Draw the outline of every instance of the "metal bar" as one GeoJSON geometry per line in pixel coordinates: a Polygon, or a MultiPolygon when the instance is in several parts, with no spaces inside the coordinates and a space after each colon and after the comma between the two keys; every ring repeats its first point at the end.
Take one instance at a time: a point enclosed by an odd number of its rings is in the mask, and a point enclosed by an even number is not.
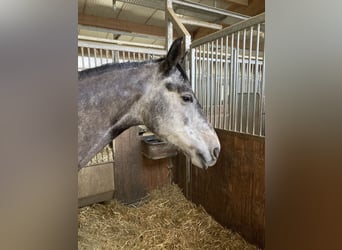
{"type": "Polygon", "coordinates": [[[100,63],[102,66],[103,62],[102,49],[100,49],[100,63]]]}
{"type": "Polygon", "coordinates": [[[258,24],[257,27],[257,36],[256,53],[256,57],[255,72],[254,89],[254,95],[253,112],[253,132],[251,133],[255,134],[256,118],[256,105],[257,89],[258,81],[259,83],[258,76],[258,63],[259,49],[260,31],[260,24],[258,24]]]}
{"type": "Polygon", "coordinates": [[[78,42],[83,41],[87,41],[98,42],[102,43],[119,45],[128,46],[132,46],[149,48],[162,49],[164,49],[164,46],[151,44],[141,43],[132,42],[119,40],[113,40],[101,38],[90,37],[88,36],[78,35],[78,42]]]}
{"type": "Polygon", "coordinates": [[[211,79],[210,84],[210,93],[209,97],[210,97],[209,101],[210,105],[209,103],[210,113],[210,121],[213,125],[212,118],[212,92],[214,76],[213,59],[214,59],[213,56],[214,56],[213,49],[214,45],[213,47],[213,40],[211,43],[211,74],[210,81],[211,79]]]}
{"type": "Polygon", "coordinates": [[[170,19],[168,15],[167,14],[167,10],[168,8],[172,8],[172,0],[166,0],[165,3],[165,13],[166,31],[167,31],[165,43],[165,48],[167,51],[170,47],[172,43],[173,39],[173,24],[170,19]]]}
{"type": "Polygon", "coordinates": [[[202,107],[203,107],[203,80],[202,63],[203,63],[202,56],[202,46],[199,46],[199,54],[198,67],[199,81],[199,85],[200,85],[198,93],[198,99],[202,107]]]}
{"type": "MultiPolygon", "coordinates": [[[[164,41],[165,40],[165,36],[160,34],[161,35],[154,33],[154,35],[151,31],[151,34],[146,34],[134,32],[130,32],[121,30],[114,29],[101,27],[96,27],[83,24],[78,24],[78,28],[92,31],[109,33],[115,35],[120,35],[118,36],[125,35],[135,37],[151,39],[160,41],[164,41]]],[[[105,18],[106,21],[111,21],[115,22],[115,20],[110,20],[109,18],[105,18]]]]}
{"type": "Polygon", "coordinates": [[[218,40],[216,40],[215,49],[216,53],[215,64],[215,74],[214,91],[214,101],[213,99],[214,107],[214,121],[213,126],[216,127],[216,117],[217,107],[216,109],[217,103],[217,91],[218,75],[218,55],[217,51],[218,47],[218,40]]]}
{"type": "Polygon", "coordinates": [[[234,32],[231,37],[231,52],[230,77],[229,86],[230,86],[229,107],[230,112],[229,117],[230,115],[229,126],[229,130],[232,130],[233,120],[233,111],[234,113],[233,104],[233,95],[234,87],[233,85],[234,81],[233,77],[234,79],[233,71],[234,73],[234,32]]]}
{"type": "Polygon", "coordinates": [[[264,117],[265,107],[265,50],[264,52],[263,59],[263,63],[262,68],[263,66],[262,79],[262,84],[261,97],[261,101],[260,99],[261,106],[260,110],[261,110],[260,114],[261,118],[260,117],[261,122],[260,129],[260,134],[261,136],[265,136],[265,121],[264,117]]]}
{"type": "Polygon", "coordinates": [[[81,47],[81,51],[82,63],[82,69],[86,68],[85,67],[84,58],[84,47],[81,47]]]}
{"type": "Polygon", "coordinates": [[[223,52],[222,54],[223,46],[223,37],[221,37],[220,42],[221,42],[220,47],[220,72],[219,76],[220,74],[219,89],[219,126],[217,127],[222,128],[223,128],[222,124],[221,123],[221,119],[222,121],[221,116],[222,116],[221,111],[221,101],[222,95],[221,97],[222,91],[222,75],[223,59],[223,52]]]}
{"type": "Polygon", "coordinates": [[[227,105],[228,97],[227,93],[228,87],[228,78],[227,80],[228,74],[228,50],[229,40],[227,35],[225,38],[226,45],[225,46],[225,65],[224,82],[224,99],[224,121],[223,128],[226,129],[227,129],[227,120],[229,116],[228,117],[227,110],[227,105]]]}
{"type": "Polygon", "coordinates": [[[173,0],[173,3],[176,4],[183,6],[189,7],[195,9],[205,11],[209,13],[219,14],[225,16],[233,17],[239,19],[245,20],[249,18],[249,16],[244,15],[230,11],[217,8],[211,6],[193,2],[185,0],[179,1],[181,0],[173,0]]]}
{"type": "Polygon", "coordinates": [[[191,47],[196,47],[200,45],[216,39],[223,36],[232,34],[236,32],[237,31],[245,29],[257,24],[265,21],[265,12],[254,17],[250,18],[249,19],[232,25],[219,31],[213,33],[207,36],[200,38],[199,39],[192,42],[191,47]]]}
{"type": "Polygon", "coordinates": [[[254,26],[250,27],[250,34],[249,39],[250,37],[249,50],[249,55],[248,68],[247,79],[248,77],[247,88],[247,101],[246,126],[246,132],[249,133],[250,133],[249,129],[249,125],[250,101],[250,85],[251,79],[250,81],[251,75],[251,57],[252,53],[253,37],[253,27],[254,26]]]}
{"type": "MultiPolygon", "coordinates": [[[[207,75],[206,88],[207,86],[206,97],[206,115],[209,120],[209,99],[210,87],[209,83],[210,83],[209,77],[210,77],[209,58],[209,57],[208,55],[207,57],[207,66],[206,71],[207,75]]],[[[209,43],[207,43],[207,56],[209,51],[209,43]]]]}
{"type": "Polygon", "coordinates": [[[95,63],[95,67],[97,67],[97,63],[96,50],[98,49],[94,48],[93,47],[94,55],[95,63]]]}
{"type": "Polygon", "coordinates": [[[128,56],[128,61],[131,61],[131,52],[127,52],[128,56]]]}
{"type": "Polygon", "coordinates": [[[91,66],[90,55],[90,49],[88,46],[87,50],[88,54],[87,52],[88,56],[88,68],[92,67],[91,66]]]}
{"type": "Polygon", "coordinates": [[[222,25],[211,23],[199,20],[200,19],[190,19],[184,16],[177,14],[176,14],[179,19],[180,20],[182,24],[196,26],[208,28],[213,29],[220,30],[224,27],[222,25]]]}
{"type": "Polygon", "coordinates": [[[106,63],[108,64],[109,63],[108,56],[108,50],[107,49],[105,50],[106,54],[106,63]]]}
{"type": "Polygon", "coordinates": [[[123,51],[129,51],[134,52],[149,53],[154,54],[162,56],[165,56],[167,51],[164,49],[145,48],[141,47],[134,47],[126,46],[111,44],[102,44],[94,42],[88,41],[79,41],[78,44],[79,47],[87,47],[99,49],[105,49],[123,51]]]}
{"type": "Polygon", "coordinates": [[[197,48],[191,50],[191,75],[190,73],[191,86],[194,93],[196,93],[196,89],[197,89],[196,87],[197,81],[195,61],[196,59],[196,52],[197,48]]]}
{"type": "Polygon", "coordinates": [[[235,88],[235,107],[234,112],[235,110],[234,125],[234,131],[237,131],[238,112],[238,86],[240,82],[239,79],[240,79],[239,74],[239,63],[238,59],[239,55],[240,37],[240,31],[238,31],[237,34],[237,43],[236,47],[235,68],[235,82],[234,80],[235,88]]]}
{"type": "Polygon", "coordinates": [[[243,108],[244,100],[244,94],[245,76],[245,58],[246,40],[246,29],[244,29],[243,32],[243,43],[242,68],[241,82],[241,86],[240,111],[240,132],[243,132],[243,122],[244,106],[243,108]]]}

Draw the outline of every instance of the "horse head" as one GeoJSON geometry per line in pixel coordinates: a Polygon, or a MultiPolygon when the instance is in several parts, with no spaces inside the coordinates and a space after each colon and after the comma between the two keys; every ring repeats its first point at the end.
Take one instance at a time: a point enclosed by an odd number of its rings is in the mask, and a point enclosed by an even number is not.
{"type": "Polygon", "coordinates": [[[214,129],[205,116],[199,103],[190,85],[189,79],[179,63],[182,57],[181,48],[182,39],[180,38],[174,41],[165,59],[161,60],[159,65],[158,74],[153,79],[147,95],[148,97],[142,105],[143,121],[148,128],[158,136],[176,146],[191,158],[192,163],[201,168],[206,169],[216,163],[220,150],[220,142],[214,129]]]}

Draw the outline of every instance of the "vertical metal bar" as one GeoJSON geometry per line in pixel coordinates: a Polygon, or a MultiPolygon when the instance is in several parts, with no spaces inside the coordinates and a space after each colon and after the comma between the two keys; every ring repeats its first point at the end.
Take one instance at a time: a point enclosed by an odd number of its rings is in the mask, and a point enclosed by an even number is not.
{"type": "Polygon", "coordinates": [[[260,31],[260,24],[258,24],[257,27],[257,41],[256,48],[255,65],[255,72],[254,89],[254,95],[253,112],[253,135],[255,134],[256,118],[256,105],[257,89],[257,85],[259,85],[258,72],[258,65],[259,49],[260,31]]]}
{"type": "Polygon", "coordinates": [[[206,71],[207,75],[206,88],[206,115],[209,121],[209,102],[210,86],[210,74],[209,57],[209,41],[207,44],[207,66],[206,71]]]}
{"type": "Polygon", "coordinates": [[[210,106],[210,121],[213,125],[212,117],[213,118],[212,114],[213,108],[213,104],[212,106],[213,100],[213,90],[214,74],[214,48],[213,41],[211,41],[211,70],[210,87],[210,102],[209,100],[210,106]]]}
{"type": "Polygon", "coordinates": [[[216,39],[215,50],[215,73],[214,90],[214,96],[213,100],[214,106],[214,122],[213,126],[216,127],[217,121],[217,101],[218,97],[217,96],[218,88],[217,84],[218,86],[218,39],[216,39]]]}
{"type": "Polygon", "coordinates": [[[248,77],[247,88],[247,103],[246,120],[246,132],[249,133],[250,133],[249,125],[250,107],[250,94],[251,70],[252,51],[253,41],[253,25],[250,29],[250,35],[249,52],[248,68],[247,79],[248,77]]]}
{"type": "Polygon", "coordinates": [[[224,98],[223,96],[224,104],[224,121],[223,128],[226,129],[227,129],[228,125],[227,119],[228,119],[227,109],[228,93],[227,95],[228,87],[228,72],[229,56],[228,49],[229,41],[228,36],[227,34],[225,41],[225,65],[224,82],[224,98]]]}
{"type": "Polygon", "coordinates": [[[190,75],[191,87],[195,94],[196,92],[196,70],[195,66],[196,54],[196,48],[192,49],[191,48],[190,54],[191,52],[191,73],[190,75]]]}
{"type": "Polygon", "coordinates": [[[222,112],[221,108],[222,104],[222,76],[223,58],[223,37],[221,37],[220,40],[220,72],[219,77],[220,75],[219,88],[219,120],[219,124],[218,128],[222,129],[223,127],[221,123],[222,119],[221,120],[222,112]]]}
{"type": "Polygon", "coordinates": [[[240,82],[239,69],[239,63],[240,45],[240,31],[238,31],[237,34],[236,54],[235,71],[235,79],[234,83],[235,87],[235,92],[234,97],[235,95],[235,100],[234,107],[235,105],[234,112],[235,110],[234,123],[234,131],[237,131],[238,112],[238,86],[240,82]]]}
{"type": "Polygon", "coordinates": [[[165,48],[167,51],[170,47],[172,43],[173,39],[173,25],[169,17],[168,16],[167,8],[172,8],[172,0],[166,0],[165,3],[165,14],[166,28],[167,32],[165,42],[166,42],[165,47],[165,48]]]}
{"type": "Polygon", "coordinates": [[[94,51],[95,65],[96,68],[97,66],[97,62],[96,49],[95,48],[93,49],[94,51]]]}
{"type": "Polygon", "coordinates": [[[260,118],[261,122],[260,129],[260,135],[265,136],[265,119],[264,115],[265,107],[265,49],[263,48],[263,56],[262,73],[262,81],[261,98],[260,102],[261,104],[260,110],[261,110],[260,118]]]}
{"type": "Polygon", "coordinates": [[[108,65],[109,61],[109,54],[108,49],[104,50],[106,51],[106,62],[108,65]]]}
{"type": "Polygon", "coordinates": [[[114,52],[115,54],[114,50],[111,50],[112,57],[112,61],[114,64],[115,60],[115,56],[114,52]]]}
{"type": "Polygon", "coordinates": [[[233,81],[234,74],[233,76],[234,68],[234,55],[233,51],[234,45],[234,32],[231,37],[231,53],[230,68],[230,72],[229,89],[230,94],[229,97],[229,111],[230,109],[229,116],[230,116],[229,123],[229,128],[230,132],[232,130],[233,118],[233,81]]]}
{"type": "Polygon", "coordinates": [[[85,67],[84,58],[84,47],[81,47],[81,51],[82,63],[82,71],[85,67]]]}
{"type": "Polygon", "coordinates": [[[90,59],[91,61],[90,56],[90,49],[88,46],[87,50],[88,58],[88,68],[90,68],[90,63],[91,65],[90,59]]]}
{"type": "Polygon", "coordinates": [[[246,40],[246,29],[244,29],[243,32],[243,43],[242,60],[242,68],[241,83],[241,87],[240,112],[240,132],[243,132],[243,123],[244,105],[244,94],[245,76],[245,58],[246,40]]]}
{"type": "Polygon", "coordinates": [[[98,49],[100,50],[100,65],[104,64],[103,63],[102,49],[98,49]]]}
{"type": "Polygon", "coordinates": [[[198,64],[199,72],[199,89],[197,94],[199,103],[200,103],[203,108],[203,102],[202,98],[203,94],[203,90],[202,73],[203,75],[202,70],[202,47],[200,44],[199,49],[199,66],[198,64]]]}

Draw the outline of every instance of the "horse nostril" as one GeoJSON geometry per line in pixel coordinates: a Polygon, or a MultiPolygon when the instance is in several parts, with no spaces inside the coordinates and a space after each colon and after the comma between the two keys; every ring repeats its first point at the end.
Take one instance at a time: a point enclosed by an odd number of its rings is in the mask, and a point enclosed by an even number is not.
{"type": "Polygon", "coordinates": [[[213,151],[213,155],[216,157],[214,158],[218,158],[220,150],[217,146],[213,151]]]}

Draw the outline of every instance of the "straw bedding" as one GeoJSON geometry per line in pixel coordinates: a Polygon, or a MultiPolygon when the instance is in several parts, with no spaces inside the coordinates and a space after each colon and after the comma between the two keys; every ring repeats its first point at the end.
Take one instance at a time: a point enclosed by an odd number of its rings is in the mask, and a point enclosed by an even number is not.
{"type": "Polygon", "coordinates": [[[114,200],[106,204],[97,204],[79,209],[78,249],[124,249],[131,250],[138,249],[140,250],[165,249],[257,249],[256,247],[247,243],[238,234],[224,228],[210,217],[202,208],[197,206],[186,199],[177,185],[171,185],[149,193],[151,194],[139,204],[131,205],[124,205],[114,200]]]}

